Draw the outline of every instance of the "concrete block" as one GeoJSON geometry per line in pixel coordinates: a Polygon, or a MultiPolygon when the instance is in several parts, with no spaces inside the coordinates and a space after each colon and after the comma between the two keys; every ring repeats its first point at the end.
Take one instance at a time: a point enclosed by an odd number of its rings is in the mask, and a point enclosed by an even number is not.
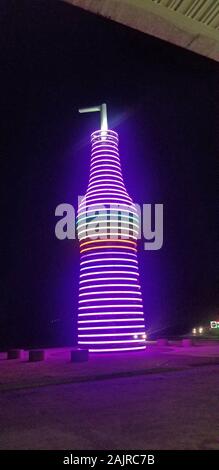
{"type": "Polygon", "coordinates": [[[45,351],[43,350],[30,350],[29,353],[29,362],[31,362],[44,361],[45,357],[45,351]]]}
{"type": "Polygon", "coordinates": [[[23,350],[21,349],[12,349],[7,352],[7,359],[19,359],[21,358],[23,354],[23,350]]]}
{"type": "Polygon", "coordinates": [[[90,352],[86,349],[73,349],[75,350],[71,350],[71,362],[84,362],[88,361],[89,353],[90,352]]]}

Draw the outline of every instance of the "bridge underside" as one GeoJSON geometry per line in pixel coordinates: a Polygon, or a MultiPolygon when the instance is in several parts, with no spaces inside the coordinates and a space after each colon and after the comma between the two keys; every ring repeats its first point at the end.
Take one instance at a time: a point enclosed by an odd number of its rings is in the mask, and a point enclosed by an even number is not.
{"type": "Polygon", "coordinates": [[[68,3],[107,18],[153,36],[160,38],[174,44],[215,60],[219,62],[219,0],[118,0],[63,0],[68,3]]]}

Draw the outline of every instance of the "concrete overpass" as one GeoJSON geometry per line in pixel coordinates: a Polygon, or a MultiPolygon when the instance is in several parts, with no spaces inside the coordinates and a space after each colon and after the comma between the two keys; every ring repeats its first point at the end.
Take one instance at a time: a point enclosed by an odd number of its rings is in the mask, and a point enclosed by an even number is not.
{"type": "Polygon", "coordinates": [[[219,62],[219,0],[63,0],[73,5],[135,29],[142,32],[162,39],[215,60],[219,62]]]}

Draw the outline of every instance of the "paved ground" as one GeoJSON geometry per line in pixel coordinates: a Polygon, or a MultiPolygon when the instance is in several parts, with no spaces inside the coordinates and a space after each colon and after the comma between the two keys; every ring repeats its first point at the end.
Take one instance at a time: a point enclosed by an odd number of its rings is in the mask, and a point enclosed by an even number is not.
{"type": "Polygon", "coordinates": [[[1,392],[0,397],[0,421],[1,425],[0,444],[0,449],[127,449],[219,449],[219,366],[214,365],[195,367],[179,371],[153,374],[107,380],[102,380],[62,385],[53,385],[45,387],[1,392]]]}
{"type": "Polygon", "coordinates": [[[96,354],[91,354],[88,362],[75,364],[70,362],[70,352],[69,348],[46,350],[47,359],[43,362],[28,363],[28,352],[25,352],[22,360],[6,360],[6,353],[0,353],[0,390],[13,390],[17,389],[30,388],[52,384],[60,384],[77,382],[97,379],[121,377],[128,376],[141,375],[162,371],[179,370],[205,364],[219,364],[219,342],[207,342],[205,341],[197,346],[191,347],[183,347],[178,344],[172,344],[164,348],[149,344],[145,351],[132,353],[96,354]]]}
{"type": "Polygon", "coordinates": [[[28,363],[28,352],[24,353],[22,360],[6,360],[6,353],[0,353],[0,449],[134,449],[219,449],[219,342],[200,341],[197,346],[183,347],[178,343],[163,348],[150,343],[145,351],[128,354],[124,353],[91,355],[88,362],[77,364],[70,362],[70,348],[47,350],[45,362],[28,363]]]}

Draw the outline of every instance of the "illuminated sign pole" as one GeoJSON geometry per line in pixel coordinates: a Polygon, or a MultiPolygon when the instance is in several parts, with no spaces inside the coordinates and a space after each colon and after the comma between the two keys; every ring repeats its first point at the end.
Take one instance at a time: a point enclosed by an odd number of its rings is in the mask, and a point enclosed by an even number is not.
{"type": "Polygon", "coordinates": [[[131,351],[144,349],[146,345],[146,337],[141,289],[140,287],[137,254],[137,238],[139,227],[139,222],[137,210],[124,185],[118,147],[118,134],[114,131],[108,129],[107,112],[106,103],[96,107],[80,109],[79,113],[94,112],[99,111],[101,118],[101,129],[91,133],[91,158],[89,182],[86,194],[79,203],[77,222],[78,237],[80,242],[80,269],[79,292],[78,321],[78,343],[79,347],[87,348],[91,352],[131,351]]]}

